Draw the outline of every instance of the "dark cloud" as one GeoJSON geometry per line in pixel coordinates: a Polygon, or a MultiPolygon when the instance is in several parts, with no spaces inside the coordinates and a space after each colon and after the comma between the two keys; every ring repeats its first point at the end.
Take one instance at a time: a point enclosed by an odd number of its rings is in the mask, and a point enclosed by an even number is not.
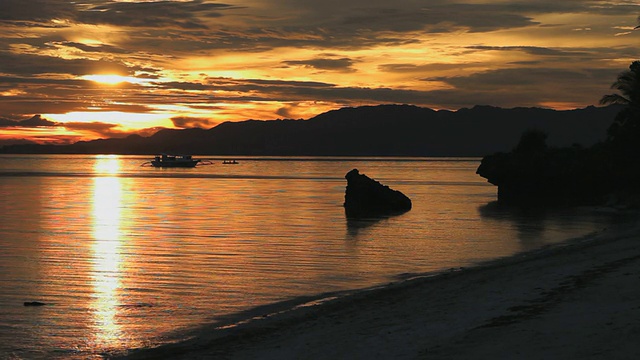
{"type": "Polygon", "coordinates": [[[360,29],[365,28],[380,31],[409,32],[423,30],[434,33],[448,32],[457,28],[465,28],[472,32],[482,32],[529,26],[539,24],[530,18],[519,13],[506,10],[502,7],[489,4],[453,4],[451,2],[417,8],[386,8],[372,9],[363,14],[353,15],[346,19],[344,23],[355,26],[360,29]]]}
{"type": "Polygon", "coordinates": [[[292,104],[288,104],[276,110],[276,116],[277,114],[280,118],[287,119],[295,119],[297,116],[299,120],[300,119],[298,116],[300,109],[299,110],[300,104],[301,103],[294,103],[292,104]]]}
{"type": "Polygon", "coordinates": [[[14,120],[4,118],[0,117],[0,127],[9,127],[16,126],[18,122],[14,120]]]}
{"type": "Polygon", "coordinates": [[[158,87],[166,89],[185,90],[197,90],[201,91],[206,90],[211,90],[215,88],[215,87],[197,82],[155,82],[152,84],[158,87]]]}
{"type": "Polygon", "coordinates": [[[77,21],[88,24],[105,24],[130,27],[162,28],[199,29],[204,29],[208,28],[202,19],[222,17],[221,11],[236,8],[230,5],[199,0],[179,2],[171,1],[137,2],[105,2],[79,11],[77,15],[77,21]]]}
{"type": "MultiPolygon", "coordinates": [[[[205,47],[211,49],[231,48],[241,50],[264,51],[280,47],[307,47],[322,49],[358,49],[376,46],[399,46],[420,42],[414,38],[404,35],[418,32],[423,33],[443,33],[466,29],[471,32],[483,32],[537,25],[532,19],[517,12],[508,11],[501,7],[482,4],[469,5],[444,3],[432,5],[426,8],[418,4],[411,4],[407,6],[374,6],[358,8],[344,4],[338,5],[342,10],[337,13],[333,7],[318,1],[320,11],[311,11],[318,8],[307,3],[300,4],[289,11],[302,7],[300,16],[285,26],[277,23],[268,23],[258,27],[250,24],[230,31],[214,28],[212,33],[204,33],[191,43],[193,48],[198,49],[205,47]]],[[[165,44],[174,49],[179,44],[165,44]]],[[[186,42],[180,46],[189,46],[186,42]]]]}
{"type": "Polygon", "coordinates": [[[25,22],[24,24],[31,24],[28,22],[48,22],[55,19],[70,19],[74,17],[76,12],[76,8],[72,2],[68,1],[34,0],[2,0],[0,3],[0,21],[25,22]]]}
{"type": "MultiPolygon", "coordinates": [[[[160,77],[159,75],[152,73],[147,72],[137,73],[136,77],[140,79],[153,79],[151,80],[159,79],[160,77]]],[[[147,70],[142,70],[145,71],[149,71],[147,70]]],[[[151,70],[154,71],[156,70],[151,70]]]]}
{"type": "MultiPolygon", "coordinates": [[[[441,82],[450,86],[445,90],[418,90],[383,87],[348,87],[328,83],[273,81],[249,79],[245,80],[220,79],[214,88],[230,93],[244,93],[260,94],[257,100],[264,101],[296,102],[305,101],[322,101],[345,105],[383,103],[405,103],[454,109],[482,104],[511,107],[518,106],[537,106],[543,103],[558,102],[574,102],[578,104],[588,104],[596,102],[602,94],[607,92],[611,83],[619,71],[614,68],[577,69],[519,67],[515,68],[494,70],[476,73],[464,71],[464,75],[430,77],[423,80],[441,82]]],[[[276,111],[279,116],[287,117],[294,112],[285,106],[276,111]]],[[[224,101],[235,101],[233,96],[223,97],[224,101]]],[[[237,98],[240,103],[245,99],[237,98]]]]}
{"type": "MultiPolygon", "coordinates": [[[[584,104],[594,103],[601,94],[606,93],[612,80],[619,71],[614,68],[578,69],[519,67],[480,72],[462,71],[464,67],[457,66],[464,75],[427,77],[422,80],[443,83],[450,87],[445,90],[423,90],[401,89],[386,87],[345,87],[338,84],[314,82],[247,79],[209,78],[207,84],[198,83],[193,87],[181,83],[182,88],[199,88],[204,92],[200,95],[194,95],[192,101],[194,109],[201,103],[218,101],[233,102],[259,101],[264,102],[273,101],[294,103],[304,101],[321,101],[345,105],[381,103],[409,103],[418,105],[451,108],[467,107],[479,104],[488,104],[500,106],[535,106],[545,102],[574,102],[584,104]],[[209,95],[211,90],[217,90],[216,95],[209,95]],[[255,94],[250,97],[246,94],[255,94]]],[[[276,111],[278,116],[287,117],[296,112],[285,106],[276,111]]],[[[389,68],[393,70],[410,71],[411,66],[397,64],[389,68]]],[[[437,68],[450,64],[435,64],[437,68]]]]}
{"type": "Polygon", "coordinates": [[[158,88],[176,90],[190,90],[203,91],[222,90],[232,92],[249,92],[258,91],[265,88],[292,88],[303,87],[326,88],[335,86],[328,83],[308,81],[265,80],[263,79],[240,79],[222,78],[207,78],[206,83],[196,82],[155,82],[152,84],[158,88]]]}
{"type": "Polygon", "coordinates": [[[288,87],[297,86],[301,86],[317,88],[326,88],[334,85],[325,82],[309,81],[274,80],[256,79],[243,79],[241,80],[234,80],[235,83],[240,82],[244,84],[252,84],[272,86],[288,87]]]}
{"type": "Polygon", "coordinates": [[[62,125],[68,130],[76,130],[84,132],[88,132],[93,134],[101,138],[105,138],[122,137],[130,134],[129,132],[125,132],[119,129],[117,124],[106,123],[98,122],[67,122],[62,125]]]}
{"type": "MultiPolygon", "coordinates": [[[[60,39],[58,43],[50,41],[46,43],[74,47],[89,53],[120,54],[148,53],[169,56],[173,54],[190,54],[218,49],[232,49],[236,51],[265,51],[281,47],[302,47],[322,49],[356,49],[377,46],[394,46],[419,42],[409,34],[417,33],[439,33],[463,30],[471,32],[483,32],[539,25],[532,16],[538,14],[559,13],[598,13],[603,10],[616,13],[640,11],[640,6],[629,3],[624,6],[600,1],[570,1],[458,3],[444,0],[434,0],[426,4],[422,1],[400,0],[390,6],[388,2],[359,0],[351,1],[265,1],[262,7],[246,7],[240,12],[238,6],[201,0],[183,1],[121,2],[102,0],[75,3],[40,0],[2,0],[0,19],[16,21],[42,21],[54,19],[65,19],[75,23],[100,24],[140,28],[127,36],[118,47],[107,45],[89,45],[60,39]],[[46,11],[31,11],[39,8],[46,11]]],[[[297,64],[323,70],[351,69],[344,63],[350,60],[345,58],[300,60],[297,64]]],[[[533,48],[529,51],[544,51],[533,48]]]]}
{"type": "Polygon", "coordinates": [[[212,119],[207,119],[192,117],[181,116],[181,117],[170,118],[176,128],[200,128],[207,129],[213,127],[219,123],[219,122],[212,119]]]}
{"type": "Polygon", "coordinates": [[[539,65],[543,64],[543,61],[537,60],[525,60],[523,61],[513,61],[508,63],[507,65],[527,66],[539,65]]]}
{"type": "Polygon", "coordinates": [[[131,75],[140,68],[128,66],[121,61],[117,61],[104,59],[100,60],[80,59],[66,59],[50,56],[43,56],[27,54],[17,54],[5,52],[0,52],[0,73],[18,75],[51,74],[65,74],[78,76],[92,74],[108,74],[131,75]]]}
{"type": "Polygon", "coordinates": [[[40,116],[42,115],[34,115],[33,117],[24,120],[18,121],[8,119],[0,118],[0,127],[29,127],[27,128],[36,127],[52,127],[57,126],[60,124],[45,119],[40,116]]]}
{"type": "MultiPolygon", "coordinates": [[[[577,0],[559,1],[525,1],[466,3],[438,0],[429,1],[399,0],[390,5],[388,1],[374,1],[356,0],[347,2],[334,0],[327,1],[293,0],[264,1],[261,7],[246,7],[240,12],[238,6],[201,0],[183,1],[121,2],[110,1],[72,2],[37,0],[3,0],[0,4],[0,19],[7,21],[43,21],[55,19],[65,19],[75,23],[100,24],[140,28],[144,30],[129,34],[129,46],[137,50],[157,52],[159,48],[171,52],[184,52],[217,49],[233,49],[237,51],[261,51],[286,46],[304,46],[320,48],[363,48],[379,45],[393,46],[416,41],[402,34],[406,33],[425,32],[440,33],[461,30],[472,32],[484,32],[541,25],[532,19],[535,15],[558,13],[568,14],[583,13],[618,15],[625,14],[637,14],[640,10],[640,4],[577,0]]],[[[108,48],[77,45],[85,51],[106,51],[108,48]]],[[[131,51],[122,49],[112,49],[116,51],[131,51]]]]}
{"type": "Polygon", "coordinates": [[[67,101],[48,101],[41,99],[34,99],[36,98],[27,99],[23,97],[16,98],[12,97],[6,97],[9,99],[4,99],[0,98],[0,108],[4,117],[11,118],[22,116],[23,114],[34,113],[40,113],[61,114],[73,111],[85,111],[90,104],[86,102],[66,100],[67,101]]]}
{"type": "Polygon", "coordinates": [[[419,73],[449,70],[457,70],[461,71],[471,67],[477,66],[482,64],[471,62],[473,63],[441,63],[419,64],[403,63],[383,64],[378,67],[379,71],[393,73],[419,73]]]}
{"type": "MultiPolygon", "coordinates": [[[[73,131],[79,131],[84,133],[88,132],[99,138],[121,138],[132,135],[138,135],[148,137],[165,128],[162,127],[153,127],[129,131],[121,129],[117,124],[98,122],[68,122],[63,124],[66,129],[73,131]]],[[[71,139],[75,141],[67,141],[70,143],[77,141],[77,139],[71,139]]]]}
{"type": "Polygon", "coordinates": [[[467,4],[444,0],[432,0],[428,2],[412,0],[401,0],[391,3],[379,0],[356,0],[347,2],[338,0],[326,0],[321,2],[309,0],[285,0],[280,2],[283,11],[296,11],[298,23],[313,26],[318,26],[333,33],[346,34],[350,31],[399,32],[427,31],[440,32],[457,28],[466,28],[473,32],[478,31],[486,31],[534,25],[535,23],[519,9],[501,3],[495,4],[490,2],[467,4]]]}
{"type": "Polygon", "coordinates": [[[288,106],[284,106],[286,107],[279,108],[276,112],[277,115],[286,119],[291,118],[293,113],[292,110],[293,110],[292,107],[288,106]]]}
{"type": "Polygon", "coordinates": [[[115,94],[105,91],[102,96],[94,94],[90,98],[83,89],[67,90],[61,90],[55,87],[46,87],[35,90],[31,89],[31,94],[11,96],[0,96],[0,115],[6,118],[18,118],[25,114],[62,114],[70,112],[74,112],[95,110],[99,108],[103,111],[114,111],[136,113],[147,113],[154,109],[142,102],[133,102],[140,99],[138,95],[131,96],[128,100],[132,102],[119,102],[109,101],[115,94]],[[54,96],[36,95],[41,94],[52,93],[54,96]]]}
{"type": "Polygon", "coordinates": [[[467,49],[487,51],[520,51],[529,54],[537,56],[574,56],[587,55],[587,52],[581,51],[574,49],[557,49],[545,47],[529,46],[468,46],[467,49]]]}
{"type": "Polygon", "coordinates": [[[294,26],[267,28],[253,27],[252,23],[232,29],[213,28],[207,31],[184,31],[148,30],[139,34],[133,34],[126,42],[126,47],[158,55],[160,48],[164,54],[173,54],[179,56],[187,56],[197,54],[205,54],[209,51],[220,50],[231,50],[237,53],[249,53],[264,52],[279,48],[288,47],[315,49],[359,49],[377,46],[397,46],[421,42],[403,34],[380,33],[371,31],[357,31],[353,29],[326,29],[316,26],[294,26]]]}
{"type": "Polygon", "coordinates": [[[19,122],[19,126],[28,127],[50,127],[57,126],[58,124],[54,122],[48,120],[41,117],[41,115],[34,115],[32,118],[25,120],[19,122]]]}
{"type": "Polygon", "coordinates": [[[428,103],[429,97],[429,92],[416,90],[396,89],[385,87],[374,88],[368,87],[346,87],[336,86],[330,89],[306,88],[289,89],[282,92],[282,96],[286,97],[290,101],[296,100],[319,101],[343,102],[356,103],[399,103],[422,104],[428,103]]]}
{"type": "Polygon", "coordinates": [[[534,86],[540,88],[544,88],[548,86],[552,86],[556,88],[570,88],[576,90],[575,83],[583,83],[587,81],[598,84],[603,84],[605,80],[608,83],[615,79],[615,71],[607,70],[583,70],[548,68],[513,68],[509,69],[500,69],[476,73],[464,76],[439,77],[435,77],[424,79],[431,81],[441,81],[459,89],[472,88],[476,90],[491,89],[504,89],[507,85],[510,92],[516,88],[531,88],[534,86]]]}
{"type": "Polygon", "coordinates": [[[0,5],[0,21],[12,22],[17,25],[33,26],[36,22],[45,25],[53,20],[63,20],[71,22],[97,25],[101,24],[132,27],[165,28],[170,27],[185,29],[206,29],[203,19],[221,17],[220,11],[238,8],[231,5],[200,0],[182,1],[160,1],[120,2],[108,0],[94,0],[90,2],[55,1],[47,0],[1,0],[0,5]]]}
{"type": "MultiPolygon", "coordinates": [[[[285,39],[292,44],[331,48],[359,48],[380,45],[398,45],[410,39],[399,34],[426,33],[442,33],[462,30],[473,33],[537,26],[543,25],[533,19],[538,15],[559,13],[564,14],[585,13],[599,15],[604,11],[610,15],[636,14],[640,12],[640,4],[629,3],[617,4],[613,2],[576,0],[560,1],[545,0],[541,1],[477,2],[464,3],[445,0],[420,1],[406,0],[395,1],[391,6],[388,1],[374,0],[357,0],[346,2],[339,0],[322,1],[308,0],[286,0],[278,2],[283,13],[295,13],[295,19],[287,18],[289,22],[288,27],[278,27],[274,25],[261,27],[263,36],[259,36],[262,45],[275,47],[285,39]]],[[[244,33],[247,38],[256,38],[248,33],[244,33]]]]}
{"type": "MultiPolygon", "coordinates": [[[[424,92],[408,90],[396,90],[389,88],[365,88],[343,87],[336,84],[310,81],[294,81],[250,79],[208,78],[206,84],[182,82],[154,83],[157,87],[169,89],[177,89],[200,90],[196,93],[189,93],[189,97],[182,94],[175,95],[174,102],[189,103],[192,108],[211,109],[207,106],[199,106],[200,104],[219,101],[243,103],[249,101],[255,101],[266,102],[271,101],[286,102],[326,100],[347,104],[350,100],[371,102],[375,101],[390,102],[412,102],[423,103],[425,99],[424,92]]],[[[164,104],[168,101],[165,94],[158,99],[164,104]]],[[[285,116],[288,114],[284,109],[277,113],[281,116],[285,116]]]]}
{"type": "MultiPolygon", "coordinates": [[[[325,100],[342,103],[353,101],[360,101],[403,102],[403,96],[409,102],[420,99],[424,100],[421,96],[422,92],[409,90],[396,90],[389,88],[366,88],[344,87],[335,84],[315,82],[250,79],[223,79],[214,80],[215,84],[210,85],[212,89],[231,94],[240,94],[236,96],[217,96],[211,100],[219,100],[245,102],[249,99],[245,94],[258,94],[250,101],[276,101],[285,102],[308,101],[321,101],[325,100]]],[[[277,115],[286,116],[285,110],[281,110],[277,115]]]]}
{"type": "Polygon", "coordinates": [[[207,22],[207,17],[220,15],[219,11],[236,10],[232,5],[206,3],[199,1],[182,2],[106,3],[79,12],[78,21],[90,24],[107,24],[120,26],[145,28],[142,32],[131,33],[125,46],[156,54],[160,48],[167,52],[180,54],[219,49],[232,49],[236,51],[265,51],[281,47],[302,47],[323,49],[357,49],[378,46],[396,46],[420,42],[413,37],[405,35],[415,33],[442,33],[461,30],[473,32],[483,32],[537,25],[535,21],[515,9],[503,5],[487,4],[457,4],[446,1],[435,1],[426,6],[422,2],[404,0],[390,6],[388,2],[304,2],[267,3],[266,8],[273,11],[257,15],[258,8],[248,8],[243,11],[243,16],[228,11],[221,21],[207,22]]]}
{"type": "Polygon", "coordinates": [[[322,70],[334,71],[343,72],[352,72],[356,70],[351,67],[354,65],[354,61],[349,58],[344,57],[342,58],[317,58],[306,60],[294,60],[284,61],[285,65],[296,66],[300,66],[322,70]]]}
{"type": "Polygon", "coordinates": [[[120,54],[129,54],[134,52],[132,50],[128,50],[113,46],[109,45],[102,44],[98,45],[91,45],[80,43],[68,41],[62,41],[60,42],[55,42],[51,43],[51,44],[76,48],[85,52],[94,53],[120,54]]]}
{"type": "Polygon", "coordinates": [[[165,129],[167,128],[161,127],[152,127],[150,128],[146,128],[133,131],[130,132],[126,135],[131,135],[136,134],[145,137],[149,137],[161,130],[165,129]]]}
{"type": "Polygon", "coordinates": [[[536,106],[542,103],[562,102],[571,103],[591,104],[596,103],[601,95],[606,92],[610,84],[616,75],[616,70],[604,68],[584,70],[578,69],[540,68],[520,67],[522,68],[503,69],[481,72],[464,76],[436,77],[424,79],[430,81],[441,81],[450,85],[453,89],[442,91],[435,91],[431,94],[441,102],[470,107],[474,104],[488,104],[500,106],[536,106]],[[455,101],[454,97],[466,100],[462,101],[455,101]]]}

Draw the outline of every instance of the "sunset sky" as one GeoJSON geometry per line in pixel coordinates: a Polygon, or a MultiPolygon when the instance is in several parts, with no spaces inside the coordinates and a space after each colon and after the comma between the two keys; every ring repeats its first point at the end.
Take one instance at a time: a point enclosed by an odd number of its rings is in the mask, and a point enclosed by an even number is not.
{"type": "Polygon", "coordinates": [[[587,0],[393,0],[221,0],[79,0],[0,0],[0,145],[14,139],[59,143],[98,138],[119,137],[132,133],[149,135],[161,128],[212,127],[221,122],[251,119],[306,118],[339,107],[401,102],[439,109],[457,109],[478,104],[506,107],[541,106],[563,109],[596,105],[620,71],[626,70],[631,61],[640,58],[640,30],[633,31],[640,11],[638,0],[591,1],[587,0]]]}

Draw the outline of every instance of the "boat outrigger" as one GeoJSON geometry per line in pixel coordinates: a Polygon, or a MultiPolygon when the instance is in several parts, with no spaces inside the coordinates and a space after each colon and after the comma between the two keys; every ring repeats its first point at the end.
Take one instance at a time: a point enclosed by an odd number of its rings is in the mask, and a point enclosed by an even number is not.
{"type": "Polygon", "coordinates": [[[190,168],[194,167],[199,164],[202,165],[208,165],[212,163],[207,160],[197,159],[193,159],[191,155],[176,155],[162,154],[155,156],[154,160],[147,162],[143,163],[142,166],[165,167],[173,167],[190,168]]]}

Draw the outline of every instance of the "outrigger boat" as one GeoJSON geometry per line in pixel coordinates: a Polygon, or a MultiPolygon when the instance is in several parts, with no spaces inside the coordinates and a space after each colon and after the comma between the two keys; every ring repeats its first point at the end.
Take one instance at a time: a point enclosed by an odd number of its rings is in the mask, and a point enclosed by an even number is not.
{"type": "Polygon", "coordinates": [[[176,155],[163,154],[155,156],[154,160],[147,162],[142,164],[142,166],[149,165],[155,167],[173,167],[190,168],[194,167],[200,163],[201,165],[211,164],[211,162],[207,160],[193,159],[191,155],[176,155]]]}

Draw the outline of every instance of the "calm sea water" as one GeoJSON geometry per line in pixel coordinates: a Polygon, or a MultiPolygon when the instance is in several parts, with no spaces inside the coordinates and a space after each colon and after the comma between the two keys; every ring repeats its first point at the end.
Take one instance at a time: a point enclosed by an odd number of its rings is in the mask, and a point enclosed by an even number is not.
{"type": "Polygon", "coordinates": [[[507,211],[493,206],[497,190],[475,174],[480,159],[417,159],[239,158],[239,165],[223,165],[220,158],[213,165],[188,169],[158,169],[139,166],[148,159],[138,156],[25,156],[1,155],[0,166],[0,358],[90,358],[106,352],[161,343],[219,317],[269,303],[305,295],[372,286],[414,274],[465,266],[525,251],[604,228],[614,216],[594,209],[549,212],[507,211]],[[401,216],[357,222],[347,221],[342,207],[346,182],[343,176],[353,168],[411,197],[414,208],[401,216]],[[40,301],[49,305],[40,307],[23,307],[24,301],[40,301]]]}

